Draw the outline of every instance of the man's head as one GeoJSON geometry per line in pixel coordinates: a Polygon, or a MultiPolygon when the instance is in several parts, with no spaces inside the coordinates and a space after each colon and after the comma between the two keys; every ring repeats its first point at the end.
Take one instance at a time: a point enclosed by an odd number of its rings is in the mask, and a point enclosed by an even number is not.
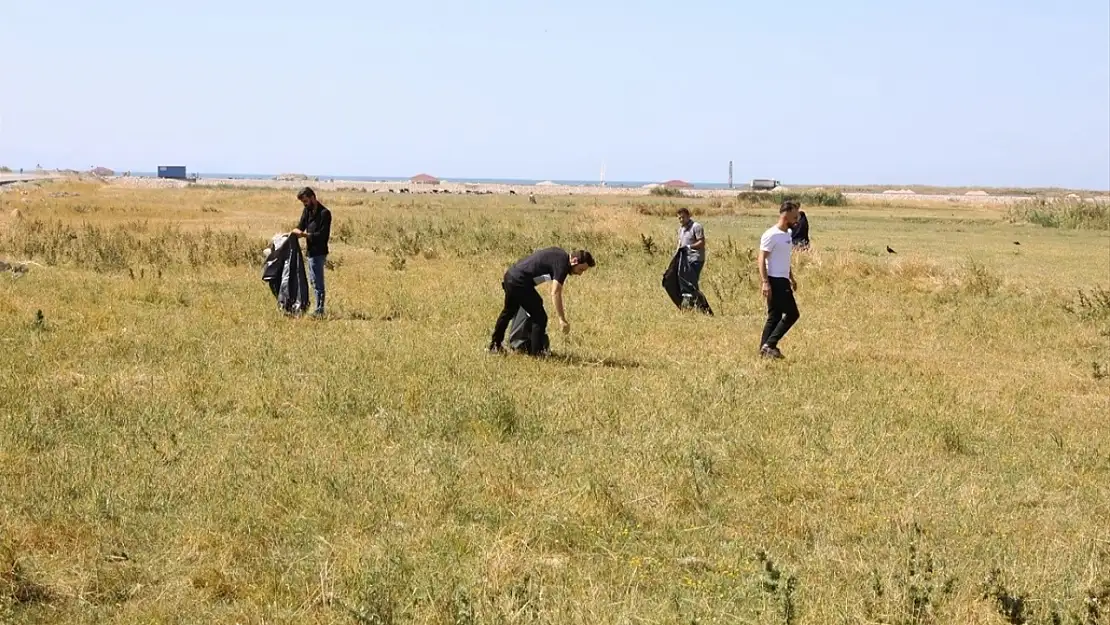
{"type": "Polygon", "coordinates": [[[298,192],[297,197],[306,208],[313,208],[316,206],[317,202],[315,191],[310,187],[306,186],[298,192]]]}
{"type": "Polygon", "coordinates": [[[679,221],[682,226],[686,226],[691,220],[691,216],[690,212],[688,208],[683,207],[678,209],[676,213],[679,221]]]}
{"type": "Polygon", "coordinates": [[[594,267],[596,263],[590,252],[585,250],[576,250],[571,255],[570,261],[571,265],[571,270],[573,275],[580,275],[584,273],[590,268],[594,267]]]}
{"type": "Polygon", "coordinates": [[[795,226],[798,222],[800,218],[800,203],[794,200],[787,199],[783,201],[779,209],[780,221],[789,227],[795,226]]]}

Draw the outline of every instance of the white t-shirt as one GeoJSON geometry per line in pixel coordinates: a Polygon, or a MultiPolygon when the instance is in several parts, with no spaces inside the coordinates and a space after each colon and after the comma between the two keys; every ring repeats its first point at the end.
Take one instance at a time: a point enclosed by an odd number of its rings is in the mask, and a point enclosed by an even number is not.
{"type": "Polygon", "coordinates": [[[760,249],[768,254],[766,262],[768,277],[781,278],[789,278],[792,246],[792,236],[790,230],[782,231],[776,225],[765,231],[761,237],[760,244],[760,249]]]}

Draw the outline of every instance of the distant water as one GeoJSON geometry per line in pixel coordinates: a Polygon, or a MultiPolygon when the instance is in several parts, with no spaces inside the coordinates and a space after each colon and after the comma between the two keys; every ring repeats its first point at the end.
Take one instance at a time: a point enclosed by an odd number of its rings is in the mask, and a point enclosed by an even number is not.
{"type": "MultiPolygon", "coordinates": [[[[442,182],[457,183],[523,185],[534,185],[547,180],[482,178],[440,178],[442,182]]],[[[310,178],[317,178],[321,181],[338,180],[365,182],[409,182],[409,177],[337,175],[321,175],[309,175],[310,178]]],[[[201,179],[226,179],[230,180],[255,179],[273,179],[276,174],[248,174],[206,173],[202,172],[197,174],[201,179]]],[[[648,181],[606,181],[605,186],[611,188],[639,188],[652,183],[648,181]]],[[[567,186],[601,186],[598,180],[561,180],[549,179],[554,183],[567,186]]],[[[727,183],[714,183],[692,182],[692,186],[697,189],[728,189],[727,183]]],[[[156,172],[131,172],[132,176],[157,177],[156,172]]],[[[738,190],[747,185],[741,182],[733,186],[738,190]]]]}

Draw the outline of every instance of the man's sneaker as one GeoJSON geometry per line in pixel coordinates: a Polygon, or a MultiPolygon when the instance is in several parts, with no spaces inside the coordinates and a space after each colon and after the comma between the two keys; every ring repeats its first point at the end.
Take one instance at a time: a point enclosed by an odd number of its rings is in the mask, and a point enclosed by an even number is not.
{"type": "Polygon", "coordinates": [[[763,345],[760,350],[760,355],[766,358],[780,359],[784,358],[783,353],[776,347],[772,347],[767,345],[763,345]]]}

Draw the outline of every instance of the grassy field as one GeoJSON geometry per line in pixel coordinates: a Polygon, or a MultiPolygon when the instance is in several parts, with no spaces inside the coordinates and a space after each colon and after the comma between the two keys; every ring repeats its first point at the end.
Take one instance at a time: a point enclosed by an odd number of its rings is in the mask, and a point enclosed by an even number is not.
{"type": "Polygon", "coordinates": [[[1110,235],[1106,230],[1048,228],[1008,221],[1006,208],[925,204],[807,208],[816,249],[795,256],[802,319],[782,344],[788,360],[769,363],[756,357],[763,313],[753,260],[759,234],[775,220],[775,209],[718,200],[543,198],[536,207],[515,196],[394,198],[349,192],[321,197],[334,213],[328,320],[283,319],[261,277],[261,251],[270,235],[293,228],[301,206],[286,191],[224,189],[138,190],[70,183],[0,193],[0,259],[36,261],[19,279],[0,273],[0,623],[694,624],[955,623],[1106,624],[1110,619],[1110,235]],[[500,302],[499,278],[509,263],[534,248],[554,244],[592,249],[600,266],[566,287],[571,335],[551,335],[556,358],[546,361],[483,354],[500,302]],[[687,316],[674,309],[659,284],[673,244],[677,205],[690,206],[706,228],[710,250],[702,284],[718,316],[687,316]]]}

